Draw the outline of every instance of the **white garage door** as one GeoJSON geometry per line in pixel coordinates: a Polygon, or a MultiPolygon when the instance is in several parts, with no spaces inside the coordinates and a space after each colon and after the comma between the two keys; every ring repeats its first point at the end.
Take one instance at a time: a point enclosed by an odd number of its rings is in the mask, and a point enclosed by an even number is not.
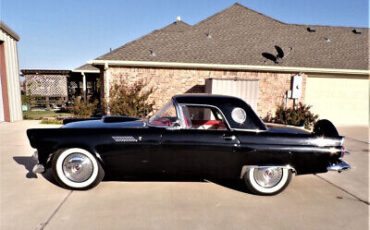
{"type": "MultiPolygon", "coordinates": [[[[3,122],[5,120],[4,115],[4,107],[2,93],[2,88],[1,79],[0,82],[0,122],[3,122]]],[[[0,75],[0,80],[1,78],[1,73],[0,75]]]]}
{"type": "Polygon", "coordinates": [[[206,83],[206,92],[214,94],[226,95],[238,97],[242,99],[248,103],[255,111],[257,111],[258,93],[258,86],[259,88],[258,80],[237,80],[231,79],[233,80],[225,79],[208,79],[206,83]]]}
{"type": "Polygon", "coordinates": [[[368,125],[369,117],[369,81],[367,78],[345,77],[330,77],[308,76],[306,88],[306,103],[312,105],[312,111],[320,115],[320,119],[327,119],[331,121],[336,125],[368,125]]]}

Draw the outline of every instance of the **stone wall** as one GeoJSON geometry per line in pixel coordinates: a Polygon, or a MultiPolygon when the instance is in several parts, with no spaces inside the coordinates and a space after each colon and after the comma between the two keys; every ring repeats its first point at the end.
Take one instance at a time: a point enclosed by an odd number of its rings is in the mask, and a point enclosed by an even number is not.
{"type": "MultiPolygon", "coordinates": [[[[264,117],[269,113],[274,114],[277,106],[285,101],[284,96],[287,90],[291,90],[291,84],[293,73],[277,73],[255,72],[232,71],[210,70],[173,69],[149,68],[115,67],[109,67],[105,72],[104,76],[109,75],[109,81],[110,85],[121,78],[129,82],[133,82],[139,80],[143,80],[148,82],[148,87],[153,87],[154,91],[151,98],[155,103],[155,108],[158,109],[168,102],[173,95],[188,93],[204,93],[206,79],[212,78],[225,79],[259,79],[258,111],[257,112],[260,117],[264,117]]],[[[303,75],[303,97],[299,100],[304,102],[306,79],[306,75],[303,75]]],[[[289,99],[288,106],[292,106],[293,100],[289,99]]]]}

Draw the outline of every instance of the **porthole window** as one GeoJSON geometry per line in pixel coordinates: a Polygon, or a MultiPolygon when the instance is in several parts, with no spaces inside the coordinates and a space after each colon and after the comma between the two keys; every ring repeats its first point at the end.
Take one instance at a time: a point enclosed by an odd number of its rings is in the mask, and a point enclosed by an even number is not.
{"type": "Polygon", "coordinates": [[[241,124],[245,122],[247,117],[245,110],[241,108],[238,107],[233,109],[231,115],[233,120],[238,123],[241,124]]]}

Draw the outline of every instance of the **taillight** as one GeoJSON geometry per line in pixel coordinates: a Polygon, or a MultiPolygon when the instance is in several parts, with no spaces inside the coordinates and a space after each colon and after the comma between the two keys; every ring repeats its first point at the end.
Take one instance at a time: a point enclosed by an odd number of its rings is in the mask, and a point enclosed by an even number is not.
{"type": "Polygon", "coordinates": [[[340,158],[343,158],[345,153],[345,150],[343,146],[341,148],[341,154],[340,158]]]}

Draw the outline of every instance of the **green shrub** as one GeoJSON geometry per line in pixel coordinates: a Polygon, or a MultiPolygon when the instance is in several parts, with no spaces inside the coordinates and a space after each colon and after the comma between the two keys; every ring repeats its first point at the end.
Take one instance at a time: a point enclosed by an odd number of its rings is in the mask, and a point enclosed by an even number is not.
{"type": "Polygon", "coordinates": [[[275,116],[276,117],[268,117],[263,120],[265,120],[269,122],[279,123],[287,125],[303,126],[307,129],[309,129],[314,125],[317,120],[319,116],[312,113],[310,110],[312,106],[308,105],[304,105],[300,101],[299,104],[293,108],[287,108],[283,105],[280,105],[276,111],[275,116]]]}
{"type": "Polygon", "coordinates": [[[53,119],[42,119],[41,122],[41,124],[63,124],[63,120],[53,119]]]}
{"type": "Polygon", "coordinates": [[[98,106],[98,100],[95,100],[91,102],[90,103],[89,98],[86,102],[82,100],[81,99],[80,95],[79,97],[74,98],[72,106],[69,108],[74,117],[81,118],[88,118],[95,114],[97,109],[98,109],[97,104],[98,106]]]}
{"type": "Polygon", "coordinates": [[[113,85],[110,90],[110,98],[106,105],[109,109],[111,115],[122,115],[143,118],[148,116],[148,114],[152,112],[154,108],[154,103],[150,103],[148,100],[150,96],[153,92],[153,88],[147,89],[147,84],[143,81],[138,81],[131,85],[127,84],[124,80],[120,80],[113,85]]]}

